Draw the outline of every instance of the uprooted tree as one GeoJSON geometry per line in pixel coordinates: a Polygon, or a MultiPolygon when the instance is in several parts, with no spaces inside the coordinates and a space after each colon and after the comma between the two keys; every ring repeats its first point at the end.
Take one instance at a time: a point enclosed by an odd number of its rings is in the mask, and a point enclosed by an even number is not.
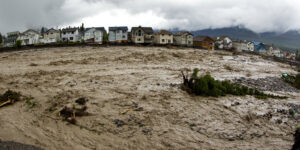
{"type": "Polygon", "coordinates": [[[195,68],[197,69],[194,69],[193,73],[190,78],[187,73],[186,75],[182,72],[181,71],[183,78],[183,86],[188,92],[201,96],[212,96],[214,97],[225,96],[228,94],[234,95],[238,96],[253,95],[258,98],[263,99],[270,98],[274,98],[283,99],[288,97],[277,96],[270,94],[266,94],[256,89],[250,88],[237,84],[231,83],[231,82],[227,80],[221,81],[215,80],[211,75],[207,74],[203,76],[198,76],[199,69],[195,68]]]}

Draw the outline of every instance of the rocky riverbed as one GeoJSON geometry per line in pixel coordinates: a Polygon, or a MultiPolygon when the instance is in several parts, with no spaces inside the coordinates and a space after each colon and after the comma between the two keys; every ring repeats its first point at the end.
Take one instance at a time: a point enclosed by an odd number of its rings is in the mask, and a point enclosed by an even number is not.
{"type": "Polygon", "coordinates": [[[256,89],[263,91],[274,91],[291,92],[300,92],[300,90],[297,89],[292,86],[284,81],[284,80],[279,77],[272,77],[273,76],[269,77],[255,79],[247,78],[243,77],[238,79],[234,79],[233,82],[239,84],[243,85],[256,89]]]}

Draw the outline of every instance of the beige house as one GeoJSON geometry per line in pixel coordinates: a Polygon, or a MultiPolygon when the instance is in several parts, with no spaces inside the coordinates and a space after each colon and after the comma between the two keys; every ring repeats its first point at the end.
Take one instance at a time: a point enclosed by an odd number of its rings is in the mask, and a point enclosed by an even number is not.
{"type": "Polygon", "coordinates": [[[191,33],[187,32],[181,32],[174,34],[174,44],[176,45],[185,46],[189,46],[187,47],[193,46],[193,37],[194,37],[191,33]]]}
{"type": "Polygon", "coordinates": [[[140,44],[149,44],[153,43],[153,38],[154,40],[153,33],[154,33],[152,28],[150,27],[144,27],[138,26],[140,27],[132,27],[131,32],[131,40],[133,43],[140,44]]]}
{"type": "Polygon", "coordinates": [[[165,30],[161,30],[161,31],[154,34],[154,43],[157,44],[164,44],[162,45],[169,44],[173,44],[173,35],[172,33],[165,30]]]}
{"type": "Polygon", "coordinates": [[[60,31],[58,30],[56,30],[52,28],[50,29],[43,34],[43,39],[41,39],[41,43],[55,43],[60,41],[61,39],[60,31]]]}

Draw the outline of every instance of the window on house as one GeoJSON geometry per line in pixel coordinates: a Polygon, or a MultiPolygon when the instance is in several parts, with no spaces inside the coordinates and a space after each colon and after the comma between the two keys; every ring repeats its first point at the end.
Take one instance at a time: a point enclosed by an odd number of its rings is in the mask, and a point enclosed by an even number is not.
{"type": "Polygon", "coordinates": [[[141,41],[141,38],[138,38],[137,41],[141,41]]]}
{"type": "Polygon", "coordinates": [[[66,33],[67,32],[63,32],[64,36],[66,33]]]}
{"type": "Polygon", "coordinates": [[[71,33],[74,34],[74,31],[71,33]]]}
{"type": "Polygon", "coordinates": [[[126,38],[125,34],[124,36],[123,34],[122,38],[126,38]]]}
{"type": "Polygon", "coordinates": [[[73,37],[70,37],[70,40],[73,40],[73,37]]]}
{"type": "Polygon", "coordinates": [[[162,42],[165,42],[165,39],[162,39],[162,42]]]}
{"type": "Polygon", "coordinates": [[[164,34],[161,35],[164,36],[164,34]]]}
{"type": "Polygon", "coordinates": [[[142,31],[140,29],[138,32],[138,36],[142,36],[142,31]]]}
{"type": "Polygon", "coordinates": [[[171,40],[168,40],[168,43],[171,43],[171,40]]]}

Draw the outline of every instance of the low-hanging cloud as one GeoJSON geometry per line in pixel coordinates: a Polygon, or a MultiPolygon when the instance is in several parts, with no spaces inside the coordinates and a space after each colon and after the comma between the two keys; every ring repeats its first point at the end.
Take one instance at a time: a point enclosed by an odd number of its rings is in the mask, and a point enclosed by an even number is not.
{"type": "Polygon", "coordinates": [[[195,30],[209,28],[218,28],[236,26],[243,26],[257,32],[273,31],[282,32],[289,30],[300,30],[300,1],[296,0],[204,0],[125,0],[34,0],[29,0],[23,1],[15,0],[3,1],[0,2],[0,32],[6,32],[16,30],[23,30],[27,28],[43,26],[49,27],[75,25],[78,25],[84,21],[86,26],[105,26],[122,25],[135,26],[137,25],[152,26],[156,28],[177,28],[185,30],[195,30]]]}

